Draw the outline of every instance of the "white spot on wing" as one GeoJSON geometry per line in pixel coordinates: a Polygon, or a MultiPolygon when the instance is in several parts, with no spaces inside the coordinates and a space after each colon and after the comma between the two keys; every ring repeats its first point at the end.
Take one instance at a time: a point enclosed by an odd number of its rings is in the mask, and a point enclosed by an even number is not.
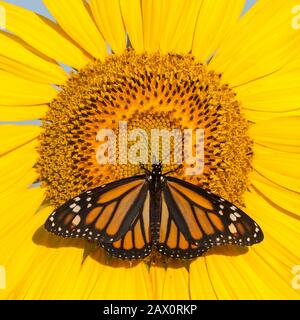
{"type": "Polygon", "coordinates": [[[229,230],[232,234],[237,233],[237,230],[234,224],[232,223],[231,223],[228,228],[229,228],[229,230]]]}
{"type": "Polygon", "coordinates": [[[78,214],[77,217],[76,215],[72,222],[73,225],[78,226],[81,220],[81,218],[78,214]]]}
{"type": "Polygon", "coordinates": [[[230,214],[230,218],[232,221],[236,221],[237,219],[237,218],[234,214],[230,214]]]}
{"type": "Polygon", "coordinates": [[[76,207],[75,205],[75,209],[74,207],[73,212],[78,213],[81,209],[81,207],[77,205],[76,207]]]}

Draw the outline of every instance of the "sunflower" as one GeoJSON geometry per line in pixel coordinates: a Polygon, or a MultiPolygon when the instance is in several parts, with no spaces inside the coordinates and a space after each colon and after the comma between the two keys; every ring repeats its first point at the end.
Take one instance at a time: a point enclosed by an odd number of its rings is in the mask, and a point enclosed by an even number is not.
{"type": "Polygon", "coordinates": [[[6,289],[0,291],[2,299],[300,299],[300,292],[293,287],[293,267],[300,264],[300,173],[299,169],[300,137],[299,133],[300,115],[300,32],[292,28],[292,10],[299,0],[260,0],[242,16],[245,0],[167,0],[163,1],[147,0],[73,0],[43,0],[55,21],[1,0],[0,5],[6,11],[6,30],[0,31],[1,54],[0,59],[0,121],[41,120],[40,124],[1,124],[0,129],[1,142],[0,151],[0,264],[7,270],[6,289]],[[265,241],[246,250],[236,246],[226,246],[213,249],[203,256],[187,263],[162,261],[127,262],[107,257],[103,251],[84,241],[58,238],[46,232],[42,226],[54,208],[80,192],[101,184],[138,173],[139,165],[100,166],[95,157],[98,142],[95,138],[100,127],[118,129],[118,121],[126,120],[131,129],[142,128],[148,132],[153,128],[202,128],[206,129],[205,148],[205,167],[203,175],[185,178],[207,188],[243,208],[264,229],[265,241]]]}

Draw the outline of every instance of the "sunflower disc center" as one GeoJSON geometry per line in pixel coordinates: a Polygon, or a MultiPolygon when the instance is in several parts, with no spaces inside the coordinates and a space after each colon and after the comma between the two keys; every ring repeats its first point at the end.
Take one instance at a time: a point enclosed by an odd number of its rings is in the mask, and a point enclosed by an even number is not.
{"type": "MultiPolygon", "coordinates": [[[[121,151],[116,149],[116,165],[106,164],[100,166],[96,156],[99,145],[97,134],[103,128],[111,129],[118,135],[120,121],[128,121],[128,130],[141,129],[149,134],[152,129],[204,129],[204,172],[200,175],[185,176],[181,173],[178,177],[199,185],[239,205],[243,205],[243,194],[249,184],[248,174],[251,170],[252,150],[252,142],[248,134],[248,124],[241,111],[241,105],[236,99],[234,91],[226,84],[222,83],[221,75],[211,70],[206,66],[198,62],[190,55],[137,54],[131,49],[120,55],[112,55],[103,62],[95,61],[71,76],[60,92],[50,105],[49,111],[43,121],[43,132],[40,138],[39,152],[40,156],[37,167],[42,184],[46,189],[47,197],[54,205],[58,205],[86,190],[112,181],[143,172],[138,164],[120,164],[121,151]]],[[[174,168],[173,155],[175,148],[171,148],[170,165],[165,167],[166,171],[174,168]]]]}

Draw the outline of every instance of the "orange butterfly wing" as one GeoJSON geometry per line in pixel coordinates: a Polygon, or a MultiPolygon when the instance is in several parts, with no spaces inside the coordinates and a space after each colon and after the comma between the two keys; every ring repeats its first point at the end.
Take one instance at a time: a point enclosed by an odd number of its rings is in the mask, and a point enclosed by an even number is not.
{"type": "Polygon", "coordinates": [[[160,239],[158,246],[158,250],[163,254],[173,257],[182,258],[192,258],[201,255],[207,250],[212,247],[227,244],[235,244],[243,246],[250,246],[263,240],[263,234],[258,224],[254,221],[245,213],[227,201],[199,187],[181,180],[168,176],[166,185],[163,192],[163,206],[161,222],[160,239]]]}
{"type": "MultiPolygon", "coordinates": [[[[149,254],[150,243],[150,237],[148,232],[149,216],[143,213],[146,201],[149,197],[147,184],[145,182],[145,176],[138,176],[117,181],[107,185],[90,190],[67,202],[50,215],[45,224],[45,228],[50,232],[63,237],[84,238],[96,242],[112,254],[127,258],[126,251],[138,249],[137,255],[141,255],[141,252],[149,254]],[[132,234],[131,238],[128,234],[132,234]],[[134,243],[130,243],[134,240],[134,243]]],[[[136,255],[132,252],[128,256],[136,255]]]]}
{"type": "Polygon", "coordinates": [[[151,237],[150,230],[149,222],[150,216],[150,195],[149,191],[148,191],[143,205],[140,210],[136,218],[132,223],[129,229],[122,238],[117,241],[105,246],[105,248],[109,254],[115,257],[125,259],[140,259],[145,257],[149,255],[152,249],[151,237]]]}

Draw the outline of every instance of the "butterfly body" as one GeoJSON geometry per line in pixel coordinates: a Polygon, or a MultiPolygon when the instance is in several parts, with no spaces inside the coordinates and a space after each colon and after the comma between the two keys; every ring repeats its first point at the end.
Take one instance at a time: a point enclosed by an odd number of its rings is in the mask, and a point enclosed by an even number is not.
{"type": "Polygon", "coordinates": [[[50,232],[63,237],[83,238],[95,242],[102,247],[111,255],[123,259],[142,259],[149,255],[154,247],[162,254],[172,258],[191,259],[201,255],[211,247],[227,244],[235,244],[243,246],[247,246],[263,241],[263,234],[259,226],[241,210],[222,198],[197,186],[162,173],[162,165],[154,164],[151,171],[145,169],[147,174],[123,179],[88,191],[68,201],[50,215],[45,224],[46,229],[50,232]]]}
{"type": "Polygon", "coordinates": [[[158,165],[153,165],[153,169],[151,173],[149,172],[146,176],[147,183],[149,184],[150,200],[151,198],[150,205],[150,229],[152,244],[155,245],[158,243],[160,230],[161,219],[162,197],[162,191],[165,185],[165,178],[162,174],[162,168],[160,164],[156,164],[158,165]]]}

